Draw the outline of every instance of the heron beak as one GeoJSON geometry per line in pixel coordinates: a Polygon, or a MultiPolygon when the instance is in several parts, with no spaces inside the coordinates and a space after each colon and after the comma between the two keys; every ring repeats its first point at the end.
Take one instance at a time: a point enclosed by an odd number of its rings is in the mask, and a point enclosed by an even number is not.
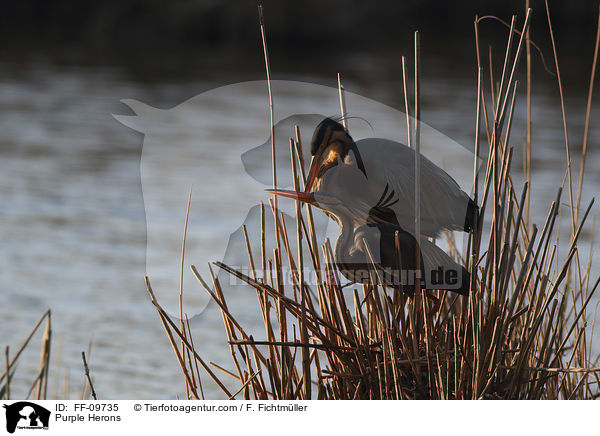
{"type": "Polygon", "coordinates": [[[311,163],[309,170],[305,187],[305,192],[310,192],[317,176],[319,169],[321,165],[320,161],[321,159],[316,156],[312,158],[311,163]]]}
{"type": "Polygon", "coordinates": [[[272,194],[294,199],[310,204],[314,204],[316,200],[315,201],[314,193],[310,192],[301,192],[285,190],[277,189],[268,189],[264,191],[272,194]]]}

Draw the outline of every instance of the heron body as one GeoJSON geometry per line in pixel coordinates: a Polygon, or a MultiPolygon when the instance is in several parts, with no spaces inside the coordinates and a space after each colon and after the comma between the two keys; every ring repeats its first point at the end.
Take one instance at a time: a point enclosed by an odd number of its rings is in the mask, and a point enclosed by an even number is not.
{"type": "Polygon", "coordinates": [[[424,263],[418,244],[414,236],[400,227],[386,222],[382,222],[375,218],[379,212],[376,208],[372,208],[367,223],[354,229],[353,220],[349,218],[349,214],[331,212],[340,226],[340,232],[335,245],[335,258],[338,269],[345,278],[355,283],[370,283],[381,281],[388,286],[402,289],[408,296],[413,296],[417,286],[421,284],[420,280],[424,275],[423,267],[424,263]],[[420,257],[419,262],[416,261],[416,252],[420,257]]]}
{"type": "MultiPolygon", "coordinates": [[[[402,143],[380,138],[367,138],[355,142],[341,124],[329,118],[325,118],[316,128],[311,143],[311,152],[313,156],[307,182],[306,191],[335,193],[340,183],[352,183],[352,189],[360,189],[367,201],[374,204],[384,191],[393,194],[391,206],[399,226],[405,230],[414,233],[415,219],[415,151],[402,143]],[[340,165],[353,166],[360,176],[338,180],[326,176],[334,168],[340,165]]],[[[419,155],[421,180],[420,188],[421,234],[426,236],[437,237],[443,229],[450,230],[471,231],[474,227],[478,208],[475,202],[465,193],[451,176],[428,159],[419,155]]]]}

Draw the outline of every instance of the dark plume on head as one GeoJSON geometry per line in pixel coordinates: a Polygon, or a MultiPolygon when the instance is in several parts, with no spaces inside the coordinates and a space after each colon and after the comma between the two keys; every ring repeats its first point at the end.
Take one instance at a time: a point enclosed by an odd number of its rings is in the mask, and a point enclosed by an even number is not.
{"type": "Polygon", "coordinates": [[[311,155],[315,155],[323,142],[326,132],[330,129],[333,131],[345,131],[343,125],[339,122],[342,119],[337,120],[333,118],[326,117],[319,123],[314,132],[311,142],[311,155]]]}

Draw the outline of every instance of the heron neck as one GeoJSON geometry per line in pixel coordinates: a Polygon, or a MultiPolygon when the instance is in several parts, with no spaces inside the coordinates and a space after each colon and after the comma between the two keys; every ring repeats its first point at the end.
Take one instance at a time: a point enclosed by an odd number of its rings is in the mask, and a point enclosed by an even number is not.
{"type": "Polygon", "coordinates": [[[351,246],[354,238],[354,229],[352,220],[346,216],[337,216],[340,227],[340,232],[337,239],[335,247],[335,258],[338,263],[352,263],[352,257],[350,253],[351,246]]]}

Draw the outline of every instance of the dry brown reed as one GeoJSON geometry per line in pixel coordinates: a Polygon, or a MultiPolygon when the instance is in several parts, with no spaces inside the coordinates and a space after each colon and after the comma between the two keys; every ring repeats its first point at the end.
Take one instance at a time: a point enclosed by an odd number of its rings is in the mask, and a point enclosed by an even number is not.
{"type": "MultiPolygon", "coordinates": [[[[19,360],[25,350],[31,346],[31,341],[44,324],[44,329],[42,333],[40,356],[40,367],[26,394],[18,399],[33,399],[37,400],[56,399],[71,399],[69,373],[65,372],[62,387],[58,388],[58,379],[56,379],[57,385],[52,395],[48,390],[48,384],[50,377],[50,359],[52,344],[52,333],[51,310],[47,309],[41,316],[12,357],[9,356],[9,346],[5,347],[4,371],[0,375],[0,399],[7,400],[11,399],[12,391],[11,384],[18,366],[19,360]]],[[[83,399],[90,399],[90,393],[93,399],[97,399],[85,354],[82,352],[83,367],[85,373],[79,394],[76,398],[83,399]]],[[[91,350],[91,341],[87,353],[89,357],[91,350]]],[[[56,360],[55,367],[59,366],[57,358],[56,360]]]]}
{"type": "Polygon", "coordinates": [[[51,343],[51,312],[49,308],[38,320],[17,351],[10,359],[9,356],[9,347],[5,347],[5,370],[0,376],[0,398],[10,400],[11,390],[10,384],[14,374],[19,358],[45,320],[45,327],[43,332],[41,353],[40,354],[40,368],[30,387],[27,399],[35,392],[34,399],[46,399],[49,374],[50,355],[51,343]]]}
{"type": "MultiPolygon", "coordinates": [[[[576,205],[570,173],[570,156],[565,123],[567,172],[541,230],[529,221],[531,133],[527,134],[525,182],[521,188],[514,187],[511,172],[513,149],[509,144],[517,87],[516,74],[529,32],[531,13],[529,8],[520,33],[516,29],[516,17],[512,20],[500,79],[496,87],[493,80],[489,90],[484,86],[477,19],[475,25],[478,67],[476,157],[480,154],[480,129],[484,128],[489,150],[480,188],[475,164],[475,197],[480,206],[477,229],[469,238],[466,253],[458,253],[471,273],[471,292],[467,298],[443,291],[418,292],[412,300],[396,290],[384,288],[379,277],[370,284],[342,288],[329,241],[316,241],[311,207],[297,205],[295,236],[286,226],[274,207],[276,234],[265,234],[265,212],[263,206],[262,229],[243,229],[252,270],[250,276],[218,261],[213,265],[255,288],[267,336],[259,342],[230,312],[221,287],[212,270],[210,286],[192,266],[194,274],[222,312],[234,369],[204,362],[201,349],[193,345],[189,323],[176,324],[160,306],[147,279],[148,290],[170,340],[184,376],[188,398],[203,398],[200,367],[217,384],[228,398],[265,399],[583,399],[597,398],[600,368],[593,367],[592,344],[588,329],[589,304],[600,281],[591,281],[591,261],[579,262],[578,242],[594,201],[580,214],[576,214],[584,177],[580,176],[576,205]],[[570,234],[566,258],[559,260],[561,197],[565,187],[569,193],[570,234]],[[235,380],[240,388],[231,393],[212,368],[235,380]],[[278,247],[271,256],[264,250],[264,240],[269,237],[278,239],[278,247]],[[313,268],[317,285],[309,287],[304,276],[305,263],[313,268]],[[250,247],[248,235],[252,230],[261,234],[261,247],[250,247]],[[293,273],[293,285],[283,285],[282,270],[288,266],[293,273]],[[288,241],[296,237],[299,251],[290,252],[288,241]],[[260,266],[254,264],[260,249],[260,266]]],[[[291,142],[294,189],[301,189],[306,177],[299,128],[291,142]]],[[[406,66],[403,58],[404,97],[408,114],[406,66]]],[[[562,86],[552,34],[556,71],[563,104],[562,86]]],[[[589,112],[594,76],[592,72],[586,120],[589,112]]],[[[595,70],[598,47],[596,43],[593,66],[595,70]]]]}

